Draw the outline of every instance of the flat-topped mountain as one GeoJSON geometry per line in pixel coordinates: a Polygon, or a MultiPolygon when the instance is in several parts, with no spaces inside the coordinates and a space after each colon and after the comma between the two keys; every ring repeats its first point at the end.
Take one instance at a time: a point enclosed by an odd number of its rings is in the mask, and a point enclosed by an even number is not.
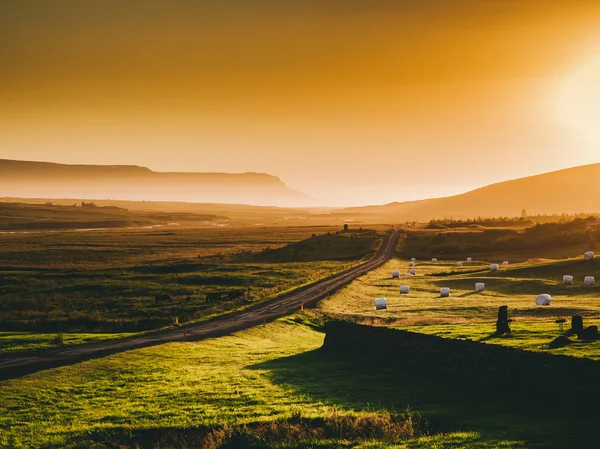
{"type": "Polygon", "coordinates": [[[167,172],[156,172],[144,167],[129,165],[76,165],[0,159],[0,196],[59,198],[103,198],[131,200],[180,201],[271,205],[298,205],[310,202],[310,197],[290,189],[278,177],[262,173],[243,173],[237,174],[221,173],[167,172]]]}

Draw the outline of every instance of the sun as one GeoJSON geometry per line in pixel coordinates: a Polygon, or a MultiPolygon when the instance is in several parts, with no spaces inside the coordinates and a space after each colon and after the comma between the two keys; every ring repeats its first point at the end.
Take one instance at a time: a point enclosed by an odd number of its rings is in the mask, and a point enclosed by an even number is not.
{"type": "Polygon", "coordinates": [[[570,75],[563,80],[560,87],[558,106],[558,113],[562,123],[573,130],[578,137],[590,144],[587,150],[597,157],[600,153],[600,52],[597,52],[584,63],[576,68],[570,75]]]}

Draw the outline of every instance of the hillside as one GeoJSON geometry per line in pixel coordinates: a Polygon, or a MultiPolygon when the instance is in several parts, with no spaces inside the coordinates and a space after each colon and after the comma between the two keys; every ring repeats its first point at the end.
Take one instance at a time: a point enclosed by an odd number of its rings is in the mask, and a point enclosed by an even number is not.
{"type": "Polygon", "coordinates": [[[361,231],[332,234],[315,235],[311,238],[287,245],[279,248],[269,249],[256,253],[243,253],[236,256],[235,260],[240,262],[265,263],[304,262],[310,261],[333,260],[357,260],[374,253],[378,247],[379,241],[377,232],[372,230],[361,231]]]}
{"type": "Polygon", "coordinates": [[[135,166],[71,165],[51,163],[8,160],[0,160],[0,196],[22,197],[105,199],[206,202],[271,205],[296,205],[310,203],[310,198],[303,194],[290,189],[277,177],[261,173],[182,173],[156,172],[144,167],[135,166]]]}
{"type": "Polygon", "coordinates": [[[600,194],[600,164],[592,164],[494,184],[459,195],[448,197],[400,203],[396,202],[380,206],[355,207],[344,209],[342,215],[367,217],[371,220],[424,221],[436,218],[473,218],[479,216],[489,217],[496,216],[518,216],[524,208],[530,214],[583,213],[600,212],[600,204],[595,200],[600,194]]]}

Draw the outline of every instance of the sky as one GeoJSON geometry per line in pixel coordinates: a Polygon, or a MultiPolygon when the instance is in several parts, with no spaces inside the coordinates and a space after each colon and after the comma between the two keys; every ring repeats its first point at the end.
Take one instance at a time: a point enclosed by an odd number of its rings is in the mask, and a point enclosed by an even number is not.
{"type": "Polygon", "coordinates": [[[254,0],[127,0],[3,0],[0,4],[0,158],[74,163],[143,165],[157,171],[264,172],[279,176],[289,187],[310,194],[319,205],[363,205],[451,195],[493,182],[600,161],[600,19],[600,1],[576,0],[254,0]]]}

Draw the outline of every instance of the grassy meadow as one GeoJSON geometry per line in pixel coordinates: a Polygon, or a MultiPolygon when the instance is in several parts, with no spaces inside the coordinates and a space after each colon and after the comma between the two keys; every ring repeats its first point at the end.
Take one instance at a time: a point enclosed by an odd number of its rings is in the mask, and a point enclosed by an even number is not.
{"type": "MultiPolygon", "coordinates": [[[[435,375],[435,365],[427,377],[401,368],[402,364],[323,351],[323,324],[332,317],[457,339],[466,339],[536,351],[600,360],[600,342],[582,342],[573,337],[570,345],[553,350],[547,345],[561,333],[556,320],[564,317],[568,330],[571,315],[582,314],[585,326],[600,325],[600,259],[585,262],[579,253],[588,246],[578,227],[554,260],[542,257],[553,249],[496,247],[494,254],[466,262],[464,233],[485,234],[480,229],[450,228],[446,230],[413,228],[398,245],[397,257],[321,301],[316,308],[229,336],[197,342],[174,343],[125,352],[0,382],[0,447],[157,449],[174,448],[288,448],[505,449],[594,447],[595,416],[571,410],[567,404],[540,404],[507,391],[484,391],[435,375]],[[498,306],[508,305],[512,334],[501,337],[494,335],[498,306]],[[459,243],[460,257],[444,254],[433,240],[441,233],[459,243]],[[536,294],[552,294],[552,306],[535,306],[536,294]],[[388,301],[388,310],[375,311],[373,298],[384,296],[388,301]],[[493,274],[489,264],[507,259],[512,263],[493,274]],[[417,257],[415,276],[406,277],[409,257],[417,257]],[[584,288],[583,277],[595,275],[599,284],[584,288]],[[564,274],[575,276],[575,286],[562,285],[564,274]],[[440,298],[440,287],[450,287],[451,298],[440,298]],[[475,282],[485,282],[486,291],[475,293],[475,282]],[[399,295],[400,285],[411,286],[409,295],[399,295]],[[394,269],[401,273],[401,279],[391,279],[394,269]],[[429,254],[421,247],[431,244],[429,254]]],[[[125,336],[143,329],[140,323],[156,325],[170,324],[175,315],[183,321],[200,319],[248,305],[349,266],[369,257],[381,238],[368,230],[344,233],[333,227],[297,227],[270,229],[202,229],[174,228],[0,235],[9,255],[0,277],[0,318],[17,328],[0,333],[0,352],[15,351],[125,336]],[[77,332],[64,332],[58,344],[56,330],[67,323],[80,327],[77,332]],[[172,301],[155,301],[157,294],[170,294],[172,301]],[[246,297],[230,298],[229,293],[245,291],[246,297]]],[[[517,240],[527,231],[519,229],[517,240]]]]}
{"type": "Polygon", "coordinates": [[[115,339],[128,337],[134,334],[128,333],[111,333],[107,334],[99,333],[44,333],[22,332],[0,332],[0,353],[5,353],[42,349],[47,349],[54,348],[58,346],[74,345],[115,339]]]}
{"type": "Polygon", "coordinates": [[[496,397],[484,397],[455,385],[433,384],[413,375],[384,366],[372,366],[364,360],[352,360],[323,353],[320,349],[324,338],[313,317],[309,314],[294,316],[230,336],[193,343],[177,343],[126,352],[70,366],[45,371],[0,384],[0,446],[10,448],[130,447],[149,448],[183,447],[364,448],[500,448],[562,447],[566,437],[580,428],[564,421],[559,415],[548,414],[542,422],[530,425],[538,411],[533,404],[496,397]],[[407,416],[407,406],[413,423],[399,432],[392,432],[389,416],[407,416]],[[313,433],[299,431],[298,426],[313,429],[313,433]],[[416,419],[424,423],[417,428],[416,419]]]}
{"type": "MultiPolygon", "coordinates": [[[[600,284],[586,288],[583,283],[584,276],[595,276],[600,280],[600,260],[584,261],[582,256],[557,261],[535,260],[502,266],[499,272],[491,273],[489,265],[503,260],[463,262],[463,267],[455,267],[456,260],[437,262],[416,260],[417,276],[405,277],[409,270],[407,259],[393,259],[383,266],[360,278],[319,304],[320,311],[360,322],[384,325],[452,338],[468,338],[474,340],[523,348],[529,350],[549,350],[547,344],[561,334],[556,319],[566,319],[565,330],[570,328],[570,320],[573,315],[583,316],[585,326],[600,325],[600,284]],[[502,305],[508,306],[512,332],[510,336],[494,336],[498,308],[502,305]],[[535,296],[546,293],[552,295],[552,304],[548,306],[536,306],[535,296]],[[375,311],[374,302],[375,297],[387,297],[388,310],[375,311]],[[575,285],[563,285],[562,278],[566,273],[575,276],[575,285]],[[451,289],[451,298],[440,298],[440,290],[443,286],[451,289]],[[485,282],[485,292],[475,292],[476,282],[485,282]],[[409,285],[410,294],[400,295],[400,285],[409,285]],[[400,279],[392,279],[391,272],[398,269],[402,275],[400,279]]],[[[600,342],[583,342],[574,340],[573,344],[551,352],[600,359],[600,342]]]]}
{"type": "Polygon", "coordinates": [[[31,348],[47,348],[57,341],[57,333],[62,331],[64,344],[107,338],[201,320],[272,298],[281,293],[348,268],[371,256],[381,241],[378,231],[339,232],[340,228],[322,227],[297,227],[260,229],[208,229],[171,226],[168,231],[164,228],[0,234],[3,254],[0,270],[0,333],[0,352],[31,348]]]}

